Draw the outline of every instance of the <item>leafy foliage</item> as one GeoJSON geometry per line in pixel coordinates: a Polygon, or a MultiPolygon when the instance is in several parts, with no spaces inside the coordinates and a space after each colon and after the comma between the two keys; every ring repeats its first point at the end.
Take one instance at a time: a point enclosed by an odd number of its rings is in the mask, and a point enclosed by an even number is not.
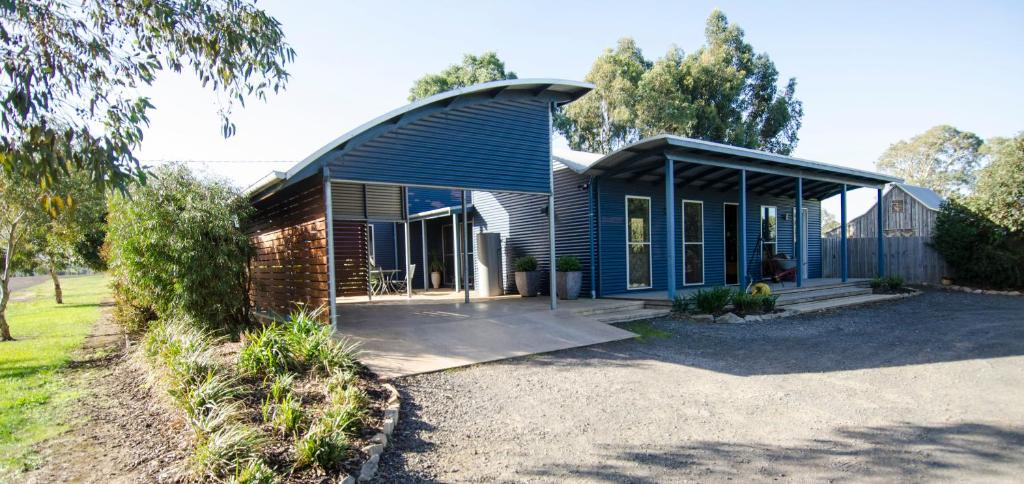
{"type": "Polygon", "coordinates": [[[594,90],[566,107],[556,119],[556,127],[568,138],[571,148],[606,153],[647,136],[666,133],[786,154],[795,148],[803,114],[801,102],[795,98],[796,80],[791,78],[779,92],[777,69],[767,54],[757,52],[745,41],[743,29],[729,23],[723,12],[715,10],[708,17],[705,30],[706,44],[688,55],[675,46],[654,63],[646,59],[632,38],[621,39],[615,49],[608,49],[596,60],[586,80],[595,84],[594,90]]]}
{"type": "Polygon", "coordinates": [[[284,374],[299,367],[297,359],[292,350],[292,346],[287,330],[275,322],[271,323],[255,331],[245,335],[243,347],[239,356],[239,367],[244,371],[251,374],[272,377],[284,374]]]}
{"type": "Polygon", "coordinates": [[[251,251],[249,239],[242,229],[252,209],[241,193],[224,181],[200,179],[180,165],[168,165],[157,170],[150,184],[136,187],[129,196],[116,195],[111,198],[108,239],[110,264],[116,303],[124,309],[117,312],[125,325],[138,327],[145,323],[129,319],[134,315],[138,317],[167,316],[179,312],[212,329],[240,327],[249,324],[248,275],[247,267],[251,251]]]}
{"type": "Polygon", "coordinates": [[[761,300],[761,296],[751,294],[741,291],[736,291],[732,296],[731,300],[734,308],[739,313],[744,315],[751,314],[757,314],[762,312],[763,304],[761,300]]]}
{"type": "Polygon", "coordinates": [[[982,152],[988,159],[988,164],[979,172],[974,194],[970,202],[978,211],[985,214],[993,222],[1011,232],[1024,233],[1024,131],[1013,138],[996,138],[988,140],[983,147],[982,152]]]}
{"type": "Polygon", "coordinates": [[[904,287],[904,279],[898,275],[894,275],[890,276],[873,278],[870,282],[870,287],[877,292],[884,292],[889,293],[894,292],[898,292],[904,287]]]}
{"type": "Polygon", "coordinates": [[[556,267],[558,272],[574,272],[582,270],[582,265],[578,258],[574,256],[560,256],[557,261],[556,267]]]}
{"type": "Polygon", "coordinates": [[[701,313],[716,315],[723,313],[726,307],[732,299],[733,291],[728,287],[721,286],[708,289],[701,289],[694,293],[690,297],[695,308],[701,313]]]}
{"type": "Polygon", "coordinates": [[[989,218],[954,198],[943,202],[936,219],[932,240],[933,246],[943,257],[960,283],[999,288],[1012,287],[1024,288],[1024,233],[1010,231],[993,222],[989,218]]]}
{"type": "Polygon", "coordinates": [[[879,171],[902,177],[907,183],[931,189],[945,198],[972,187],[975,177],[975,173],[980,165],[982,140],[973,133],[961,131],[949,125],[939,125],[909,139],[899,141],[889,146],[876,162],[876,167],[879,171]]]}
{"type": "Polygon", "coordinates": [[[159,72],[190,70],[202,83],[218,94],[224,136],[232,135],[235,129],[229,118],[233,106],[253,97],[262,100],[283,88],[289,78],[284,66],[294,59],[294,51],[286,44],[279,22],[247,0],[192,1],[188,0],[96,0],[85,2],[64,2],[49,0],[0,1],[0,56],[4,66],[5,82],[0,83],[0,170],[26,177],[45,189],[72,170],[84,171],[93,184],[125,188],[131,179],[145,180],[145,173],[132,152],[139,146],[152,104],[148,98],[137,95],[138,89],[153,83],[159,72]]]}
{"type": "Polygon", "coordinates": [[[515,259],[513,264],[516,272],[529,272],[536,271],[538,266],[536,258],[532,256],[526,256],[515,259]]]}
{"type": "Polygon", "coordinates": [[[513,71],[506,71],[504,62],[500,60],[495,52],[485,52],[479,56],[465,54],[461,64],[454,64],[439,73],[425,75],[416,81],[410,91],[409,100],[413,101],[443,92],[479,83],[518,78],[513,71]]]}

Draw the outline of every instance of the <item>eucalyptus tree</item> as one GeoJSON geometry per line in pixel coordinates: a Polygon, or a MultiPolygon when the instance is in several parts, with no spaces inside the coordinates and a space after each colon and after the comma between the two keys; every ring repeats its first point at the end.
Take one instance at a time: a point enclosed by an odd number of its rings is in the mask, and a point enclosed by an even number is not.
{"type": "Polygon", "coordinates": [[[516,73],[506,70],[504,62],[499,58],[495,52],[487,51],[478,56],[470,54],[465,54],[461,63],[451,65],[439,73],[427,74],[415,81],[414,85],[410,88],[409,101],[413,101],[443,92],[470,85],[485,82],[518,78],[516,73]]]}
{"type": "Polygon", "coordinates": [[[969,191],[973,186],[982,157],[981,150],[983,143],[982,139],[973,133],[962,131],[947,125],[938,125],[907,140],[901,140],[889,146],[876,162],[876,168],[880,171],[901,177],[908,183],[928,188],[947,198],[955,194],[969,191]]]}
{"type": "Polygon", "coordinates": [[[688,54],[674,46],[662,57],[652,62],[647,60],[631,38],[621,39],[615,49],[607,49],[595,62],[585,79],[595,84],[594,90],[563,109],[556,121],[556,126],[567,138],[571,147],[587,151],[608,152],[645,137],[665,133],[788,154],[796,147],[803,114],[802,102],[795,98],[796,82],[793,77],[780,87],[778,69],[767,54],[756,52],[746,40],[742,29],[730,23],[722,12],[714,10],[705,23],[705,45],[688,54]]]}
{"type": "Polygon", "coordinates": [[[280,23],[249,0],[86,0],[69,2],[61,0],[0,1],[0,59],[4,74],[0,80],[0,169],[40,184],[43,189],[72,170],[87,172],[93,185],[123,189],[130,180],[145,180],[145,172],[132,151],[139,146],[153,103],[137,91],[153,82],[161,72],[189,71],[217,94],[223,134],[228,137],[236,131],[230,119],[232,109],[252,98],[261,99],[284,88],[289,76],[284,66],[293,60],[294,50],[287,44],[280,23]]]}

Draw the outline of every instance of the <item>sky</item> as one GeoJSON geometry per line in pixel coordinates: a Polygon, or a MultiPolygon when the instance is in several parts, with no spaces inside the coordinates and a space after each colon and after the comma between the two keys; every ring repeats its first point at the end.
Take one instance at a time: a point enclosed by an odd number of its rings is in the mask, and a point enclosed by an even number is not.
{"type": "MultiPolygon", "coordinates": [[[[228,177],[244,188],[271,170],[284,170],[348,130],[406,103],[409,88],[417,78],[461,60],[463,54],[495,51],[520,78],[584,79],[595,58],[622,37],[632,36],[650,60],[661,56],[674,44],[689,53],[703,44],[704,19],[717,7],[746,32],[746,40],[774,60],[782,81],[795,76],[805,115],[794,156],[871,171],[877,158],[890,144],[944,123],[985,137],[1014,135],[1024,127],[1024,2],[920,2],[606,1],[555,2],[549,1],[444,1],[374,2],[270,0],[257,3],[281,22],[288,41],[297,53],[287,90],[263,103],[254,100],[232,114],[238,134],[225,140],[220,133],[217,97],[188,74],[164,73],[144,92],[156,106],[138,156],[152,165],[168,160],[210,161],[189,165],[206,173],[228,177]]],[[[850,194],[849,217],[869,209],[875,193],[858,189],[850,194]]],[[[825,209],[838,214],[837,199],[825,201],[825,209]]]]}

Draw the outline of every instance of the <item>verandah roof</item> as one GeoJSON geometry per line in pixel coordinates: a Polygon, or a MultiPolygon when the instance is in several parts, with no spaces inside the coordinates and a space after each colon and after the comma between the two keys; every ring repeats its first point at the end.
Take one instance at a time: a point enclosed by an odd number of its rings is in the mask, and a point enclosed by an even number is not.
{"type": "Polygon", "coordinates": [[[675,160],[675,183],[682,188],[693,187],[703,190],[718,190],[723,192],[737,189],[740,169],[748,171],[747,190],[755,194],[776,196],[792,194],[794,177],[804,177],[804,197],[808,199],[825,199],[840,192],[844,184],[853,187],[879,188],[890,182],[902,182],[900,178],[887,175],[771,153],[671,135],[660,135],[645,139],[615,151],[594,162],[582,173],[592,176],[618,179],[633,183],[657,183],[665,179],[665,159],[675,160]]]}

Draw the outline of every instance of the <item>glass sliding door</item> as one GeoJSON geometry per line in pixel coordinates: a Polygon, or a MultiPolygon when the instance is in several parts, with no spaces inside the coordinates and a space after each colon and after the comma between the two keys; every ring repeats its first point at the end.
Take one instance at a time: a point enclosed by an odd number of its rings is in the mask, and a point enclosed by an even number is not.
{"type": "Polygon", "coordinates": [[[684,261],[684,285],[699,285],[704,283],[704,244],[703,221],[703,201],[688,201],[684,200],[682,210],[684,261]]]}
{"type": "Polygon", "coordinates": [[[644,289],[652,287],[651,232],[650,226],[651,220],[651,201],[650,197],[626,196],[627,264],[627,289],[644,289]]]}

